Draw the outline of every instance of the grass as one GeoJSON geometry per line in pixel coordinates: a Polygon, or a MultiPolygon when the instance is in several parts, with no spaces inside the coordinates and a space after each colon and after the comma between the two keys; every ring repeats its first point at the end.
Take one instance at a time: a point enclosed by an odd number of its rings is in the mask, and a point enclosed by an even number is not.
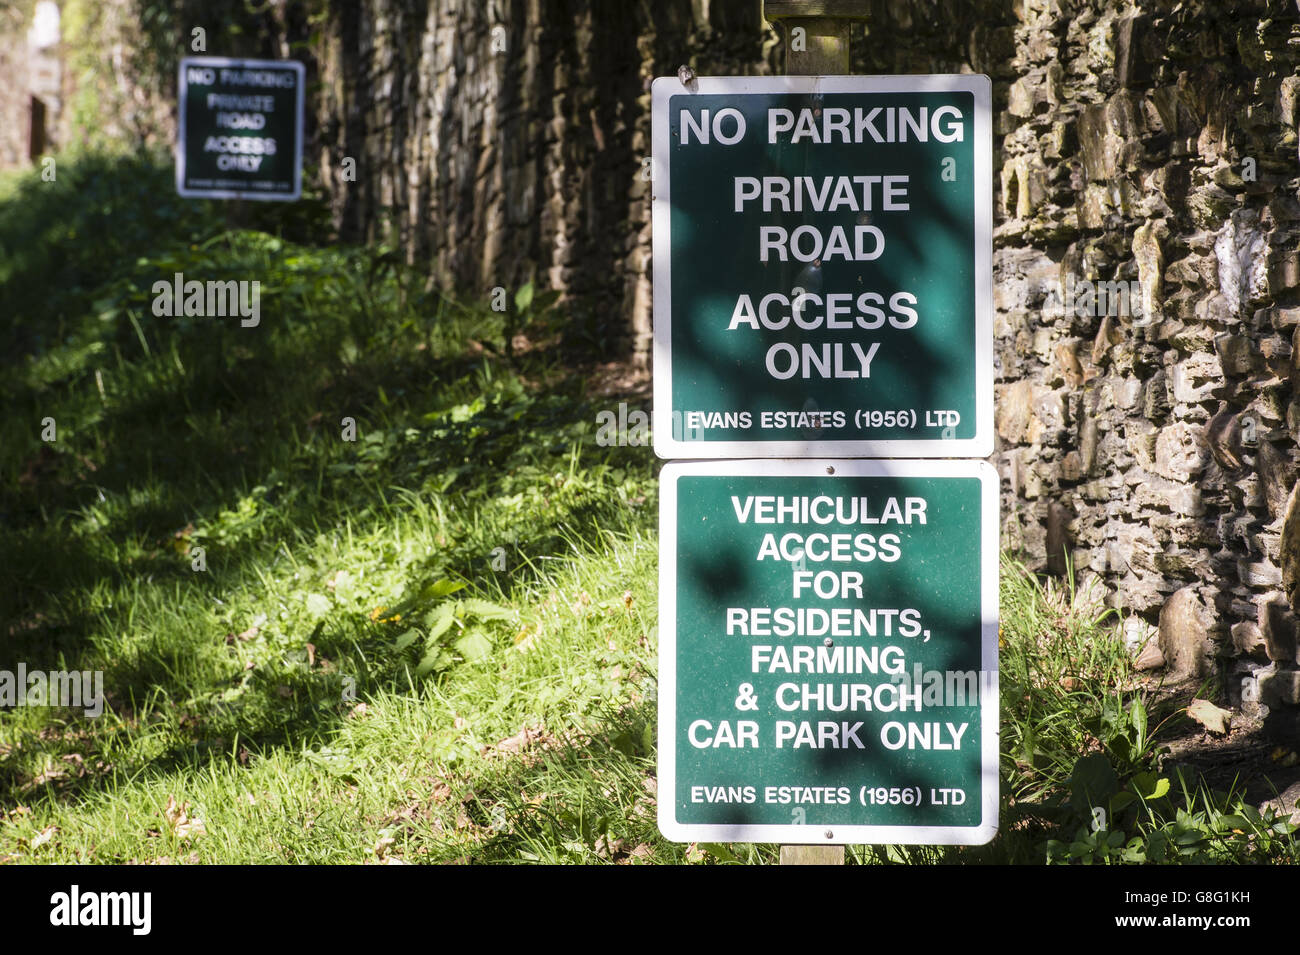
{"type": "MultiPolygon", "coordinates": [[[[549,347],[562,316],[540,295],[516,318],[429,291],[394,249],[330,247],[307,241],[326,229],[319,203],[253,210],[248,228],[228,229],[220,208],[173,197],[169,169],[149,157],[90,156],[60,163],[57,183],[16,176],[0,182],[0,393],[6,413],[0,419],[0,668],[102,670],[109,706],[97,720],[67,709],[22,706],[0,713],[0,862],[371,862],[594,863],[773,862],[775,846],[680,846],[663,841],[655,826],[657,467],[647,448],[601,445],[595,416],[608,405],[590,398],[585,371],[549,347]],[[259,280],[262,323],[242,329],[237,319],[155,317],[150,288],[180,271],[188,278],[259,280]],[[517,323],[535,346],[515,353],[504,341],[517,323]]],[[[1142,694],[1110,620],[1007,560],[1002,567],[1003,830],[989,847],[852,847],[857,863],[1115,861],[1107,841],[1080,851],[1080,757],[1104,755],[1117,783],[1106,795],[1130,838],[1182,847],[1197,833],[1208,856],[1243,861],[1294,859],[1292,834],[1191,782],[1158,797],[1159,755],[1153,727],[1135,727],[1142,694]]]]}

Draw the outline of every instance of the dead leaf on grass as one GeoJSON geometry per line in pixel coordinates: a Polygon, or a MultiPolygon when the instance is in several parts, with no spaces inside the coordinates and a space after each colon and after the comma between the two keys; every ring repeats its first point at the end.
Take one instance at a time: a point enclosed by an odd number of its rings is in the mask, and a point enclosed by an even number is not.
{"type": "Polygon", "coordinates": [[[63,778],[67,775],[66,769],[60,766],[53,766],[41,772],[38,776],[34,778],[31,784],[32,787],[44,785],[63,778]]]}
{"type": "Polygon", "coordinates": [[[555,738],[547,734],[542,726],[526,726],[517,733],[500,741],[494,745],[482,748],[482,755],[516,755],[537,744],[545,746],[552,745],[556,742],[555,738]]]}
{"type": "Polygon", "coordinates": [[[390,834],[383,834],[374,847],[373,854],[380,859],[384,859],[389,849],[394,845],[396,841],[395,837],[390,834]]]}
{"type": "Polygon", "coordinates": [[[624,852],[627,844],[624,839],[616,837],[611,839],[607,832],[597,840],[595,847],[596,855],[611,862],[624,852]]]}
{"type": "Polygon", "coordinates": [[[182,839],[196,838],[206,835],[206,828],[204,822],[199,818],[189,816],[191,805],[187,802],[178,805],[173,795],[169,795],[167,805],[164,809],[164,816],[175,836],[182,839]]]}

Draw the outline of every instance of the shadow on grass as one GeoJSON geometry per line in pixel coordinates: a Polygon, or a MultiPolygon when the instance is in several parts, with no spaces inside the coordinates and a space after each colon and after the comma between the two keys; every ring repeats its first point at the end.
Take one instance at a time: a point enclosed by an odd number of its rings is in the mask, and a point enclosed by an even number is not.
{"type": "MultiPolygon", "coordinates": [[[[195,608],[216,606],[227,594],[256,589],[284,544],[379,525],[391,514],[382,498],[396,486],[450,498],[468,512],[507,492],[522,467],[545,473],[564,464],[577,423],[592,419],[572,374],[547,391],[503,393],[464,421],[442,414],[485,381],[513,373],[487,354],[434,354],[415,340],[431,316],[395,313],[368,287],[358,294],[351,267],[366,250],[279,250],[260,260],[248,250],[267,248],[266,236],[235,233],[223,252],[215,207],[176,198],[167,166],[137,157],[89,157],[61,165],[57,184],[30,178],[0,202],[1,364],[8,370],[0,392],[9,413],[0,428],[0,564],[8,585],[0,589],[0,667],[103,669],[114,711],[130,724],[149,719],[174,722],[173,740],[147,762],[157,772],[228,754],[236,736],[247,749],[294,745],[326,736],[342,716],[337,672],[325,682],[309,666],[248,674],[226,655],[227,626],[195,608]],[[242,273],[267,287],[261,323],[245,330],[233,319],[156,318],[149,307],[151,283],[171,279],[172,262],[190,269],[187,279],[242,273]],[[188,533],[213,527],[251,498],[261,510],[260,522],[229,542],[204,538],[208,572],[194,573],[188,533]],[[321,257],[319,271],[279,272],[314,255],[321,257]],[[342,441],[340,422],[354,417],[361,440],[342,441]],[[56,419],[58,438],[46,443],[41,434],[45,417],[56,419]]],[[[490,581],[508,593],[532,576],[530,560],[568,548],[566,535],[587,536],[612,517],[612,505],[579,502],[532,521],[513,574],[487,573],[486,550],[472,535],[427,560],[419,572],[490,581]]],[[[405,661],[392,650],[390,628],[344,615],[287,637],[356,674],[357,694],[404,680],[405,661]]],[[[83,733],[58,730],[38,745],[54,753],[84,748],[83,733]]],[[[58,798],[73,798],[96,781],[89,775],[59,786],[58,798]]],[[[633,467],[634,454],[613,449],[604,458],[633,467]]],[[[13,794],[21,783],[0,773],[0,793],[13,794]]],[[[293,232],[311,218],[290,210],[293,232]]],[[[274,207],[256,211],[274,227],[274,207]]]]}
{"type": "Polygon", "coordinates": [[[530,862],[627,862],[652,849],[657,862],[684,859],[685,848],[668,843],[658,834],[655,812],[653,728],[655,724],[655,702],[644,700],[621,708],[605,707],[590,720],[585,732],[575,732],[560,740],[543,734],[511,758],[478,774],[473,786],[456,794],[456,803],[442,811],[463,833],[474,837],[473,847],[442,840],[439,821],[429,830],[416,826],[410,834],[413,844],[427,849],[429,861],[484,864],[530,862]]]}

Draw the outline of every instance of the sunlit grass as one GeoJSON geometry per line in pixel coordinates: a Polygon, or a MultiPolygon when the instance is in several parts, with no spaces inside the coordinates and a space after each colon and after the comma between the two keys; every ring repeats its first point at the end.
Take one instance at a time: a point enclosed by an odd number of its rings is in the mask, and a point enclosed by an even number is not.
{"type": "MultiPolygon", "coordinates": [[[[423,277],[385,250],[296,243],[292,234],[228,230],[209,206],[174,199],[163,167],[89,159],[47,193],[31,176],[0,184],[1,269],[9,270],[0,291],[0,362],[0,479],[0,667],[102,670],[108,707],[96,720],[71,710],[23,706],[0,714],[0,860],[47,862],[773,862],[774,846],[688,847],[666,843],[655,830],[657,464],[648,447],[601,447],[581,375],[544,347],[508,359],[502,338],[510,324],[483,304],[425,292],[423,277]],[[154,318],[147,290],[177,270],[189,276],[255,278],[264,287],[261,325],[243,330],[235,320],[154,318]],[[41,438],[48,417],[58,438],[41,438]]],[[[1008,559],[1002,565],[1002,832],[988,848],[864,847],[849,850],[854,862],[1044,862],[1048,838],[1070,838],[1077,823],[1065,801],[1078,757],[1105,748],[1094,723],[1129,713],[1140,695],[1112,613],[1008,559]]],[[[1234,826],[1237,816],[1192,786],[1187,809],[1234,826]]],[[[1272,858],[1284,858],[1293,843],[1263,824],[1272,858]]],[[[552,334],[545,311],[524,332],[552,334]]],[[[1230,849],[1250,859],[1262,841],[1230,849]]]]}

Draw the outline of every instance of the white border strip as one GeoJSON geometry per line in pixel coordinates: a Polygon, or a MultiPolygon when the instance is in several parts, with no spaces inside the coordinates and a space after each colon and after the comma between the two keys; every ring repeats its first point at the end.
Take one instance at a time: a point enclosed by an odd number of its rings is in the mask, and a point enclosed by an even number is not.
{"type": "Polygon", "coordinates": [[[685,88],[676,77],[658,77],[652,83],[652,187],[654,367],[654,451],[660,458],[846,456],[883,457],[988,457],[993,451],[992,156],[991,81],[983,74],[953,74],[949,75],[861,76],[701,77],[685,88]],[[683,441],[672,435],[671,298],[671,125],[668,110],[671,97],[678,94],[885,93],[944,92],[971,92],[974,97],[974,170],[975,385],[976,431],[972,439],[948,440],[683,441]]]}
{"type": "Polygon", "coordinates": [[[177,191],[180,196],[190,198],[226,198],[268,201],[298,201],[301,196],[302,162],[304,131],[305,67],[302,62],[290,60],[257,60],[217,57],[192,57],[181,59],[178,71],[178,132],[175,150],[177,191]],[[256,68],[291,69],[297,72],[295,119],[296,126],[293,174],[293,191],[289,193],[271,193],[263,191],[197,190],[184,188],[186,161],[185,155],[187,83],[185,69],[189,66],[200,66],[218,68],[256,68]]]}
{"type": "Polygon", "coordinates": [[[677,842],[758,842],[792,844],[931,844],[980,845],[989,842],[997,832],[999,800],[998,753],[999,714],[997,672],[998,663],[999,479],[995,470],[983,461],[756,460],[669,462],[660,473],[660,510],[658,760],[658,825],[665,838],[677,842]],[[755,825],[679,824],[676,820],[676,630],[677,480],[684,476],[728,476],[827,477],[827,467],[834,467],[836,477],[903,477],[978,478],[981,483],[981,669],[995,676],[987,684],[994,689],[981,700],[981,821],[976,827],[755,825]]]}

